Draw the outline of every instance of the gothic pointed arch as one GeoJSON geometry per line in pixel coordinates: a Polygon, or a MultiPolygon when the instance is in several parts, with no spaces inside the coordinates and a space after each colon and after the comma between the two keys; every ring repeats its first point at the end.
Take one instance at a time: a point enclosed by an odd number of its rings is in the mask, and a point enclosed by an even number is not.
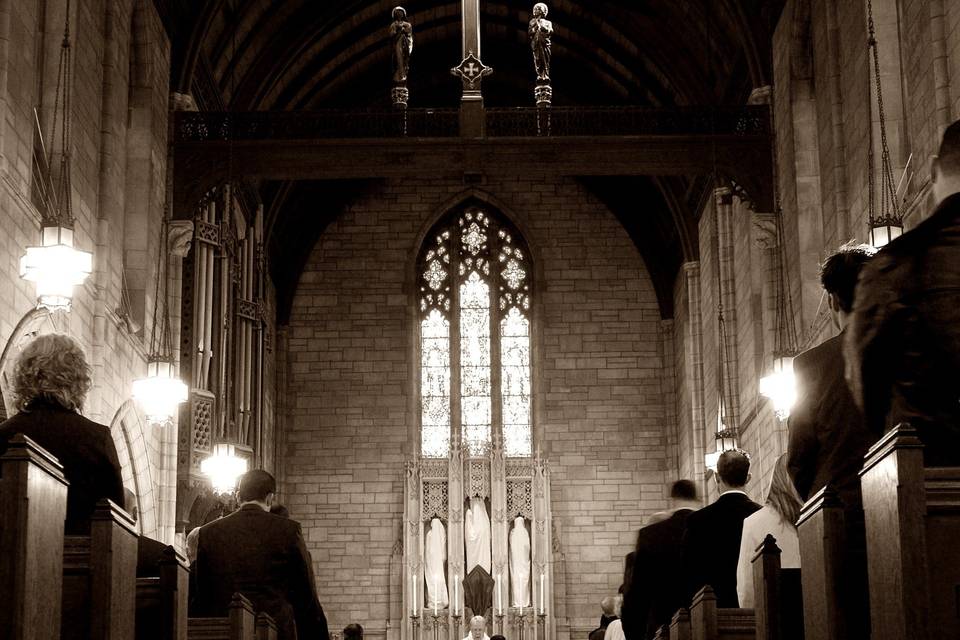
{"type": "Polygon", "coordinates": [[[426,457],[447,457],[453,440],[460,441],[469,455],[484,455],[494,440],[502,441],[507,456],[531,456],[533,443],[532,404],[533,263],[527,242],[515,224],[496,208],[472,196],[461,202],[440,217],[420,241],[416,263],[415,298],[417,319],[418,411],[420,454],[426,457]]]}

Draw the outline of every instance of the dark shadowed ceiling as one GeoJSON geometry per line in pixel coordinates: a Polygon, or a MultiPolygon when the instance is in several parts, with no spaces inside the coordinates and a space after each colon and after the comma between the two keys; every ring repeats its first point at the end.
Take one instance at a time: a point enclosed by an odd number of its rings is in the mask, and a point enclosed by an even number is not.
{"type": "MultiPolygon", "coordinates": [[[[389,106],[390,48],[388,32],[394,0],[155,0],[172,41],[172,90],[192,94],[201,110],[300,110],[336,107],[389,106]]],[[[744,104],[752,89],[770,83],[772,33],[784,0],[554,0],[547,2],[554,27],[552,73],[555,106],[642,105],[660,107],[744,104]]],[[[654,280],[664,317],[672,316],[672,285],[681,261],[696,257],[696,218],[710,180],[694,177],[590,178],[584,184],[611,208],[634,239],[654,280]]],[[[306,256],[327,224],[367,188],[362,181],[325,181],[319,175],[315,181],[258,184],[259,195],[272,218],[267,221],[269,247],[283,251],[283,261],[271,260],[283,321],[306,256]],[[323,213],[314,211],[317,201],[325,202],[323,213]]],[[[409,0],[403,4],[414,27],[415,42],[409,83],[412,107],[454,107],[460,102],[460,86],[448,71],[461,60],[460,0],[409,0]]],[[[496,71],[482,84],[486,106],[531,106],[532,66],[526,31],[533,0],[480,0],[482,59],[496,71]]]]}

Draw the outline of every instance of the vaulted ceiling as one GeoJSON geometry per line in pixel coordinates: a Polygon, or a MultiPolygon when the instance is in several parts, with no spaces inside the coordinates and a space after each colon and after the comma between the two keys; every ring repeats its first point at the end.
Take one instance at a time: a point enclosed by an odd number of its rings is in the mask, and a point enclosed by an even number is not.
{"type": "MultiPolygon", "coordinates": [[[[299,110],[335,107],[386,107],[389,103],[390,53],[388,29],[395,0],[155,0],[172,42],[172,90],[192,94],[201,110],[299,110]]],[[[641,105],[661,107],[744,104],[752,89],[770,83],[772,33],[784,0],[550,0],[550,18],[554,23],[552,75],[555,105],[641,105]]],[[[617,214],[643,254],[658,290],[663,315],[671,315],[672,283],[681,262],[696,256],[696,217],[709,181],[692,175],[688,178],[592,178],[584,183],[617,214]],[[635,231],[640,216],[656,218],[653,239],[635,231]],[[622,197],[622,193],[644,193],[643,199],[622,197]]],[[[266,210],[272,212],[270,246],[283,248],[286,264],[273,270],[281,300],[291,298],[302,264],[322,230],[364,187],[362,183],[338,184],[318,176],[317,182],[257,185],[266,210]],[[321,215],[305,212],[325,193],[330,206],[321,215]],[[313,220],[311,231],[282,219],[313,220]]],[[[461,59],[460,0],[410,0],[404,4],[414,28],[415,43],[409,83],[412,107],[456,106],[460,98],[459,82],[448,73],[461,59]]],[[[482,59],[496,71],[482,86],[487,106],[529,106],[531,102],[531,64],[526,28],[533,0],[480,0],[482,59]]]]}

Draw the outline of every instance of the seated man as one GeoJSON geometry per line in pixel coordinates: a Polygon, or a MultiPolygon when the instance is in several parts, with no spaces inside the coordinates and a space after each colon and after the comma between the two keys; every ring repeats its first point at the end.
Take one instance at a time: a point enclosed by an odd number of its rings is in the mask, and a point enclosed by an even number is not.
{"type": "Polygon", "coordinates": [[[681,546],[681,569],[685,578],[688,601],[704,586],[710,584],[716,596],[718,608],[738,608],[736,577],[744,519],[762,507],[746,495],[744,488],[750,477],[750,460],[745,452],[738,450],[727,450],[720,455],[714,475],[720,495],[715,502],[689,515],[681,546]]]}
{"type": "Polygon", "coordinates": [[[327,624],[312,585],[309,556],[298,523],[268,512],[276,489],[274,476],[262,470],[251,470],[241,477],[238,490],[239,510],[200,528],[196,561],[191,567],[193,582],[191,590],[195,595],[190,614],[194,616],[218,617],[227,615],[229,603],[234,593],[238,592],[250,599],[256,610],[268,613],[277,622],[279,640],[293,640],[297,638],[328,638],[327,624]]]}
{"type": "Polygon", "coordinates": [[[30,438],[58,459],[68,483],[65,533],[71,535],[89,535],[91,515],[98,501],[106,497],[122,507],[124,503],[124,492],[118,455],[109,427],[91,421],[79,414],[91,385],[90,370],[81,347],[72,337],[62,334],[46,334],[38,337],[25,347],[16,363],[13,379],[13,392],[19,413],[0,424],[0,455],[6,450],[8,441],[15,435],[22,434],[30,438]]]}
{"type": "Polygon", "coordinates": [[[485,626],[486,622],[484,616],[476,615],[471,618],[469,625],[469,634],[462,640],[491,640],[485,631],[485,626]]]}
{"type": "Polygon", "coordinates": [[[363,640],[363,628],[360,624],[352,623],[345,627],[342,634],[343,640],[363,640]]]}

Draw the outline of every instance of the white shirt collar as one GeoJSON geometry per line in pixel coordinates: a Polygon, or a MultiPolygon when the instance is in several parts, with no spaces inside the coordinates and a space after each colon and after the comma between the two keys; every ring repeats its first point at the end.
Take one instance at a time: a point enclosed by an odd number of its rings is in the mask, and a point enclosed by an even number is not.
{"type": "Polygon", "coordinates": [[[747,493],[745,491],[737,489],[729,489],[720,494],[721,498],[724,495],[735,493],[741,494],[745,496],[749,497],[747,493]]]}

